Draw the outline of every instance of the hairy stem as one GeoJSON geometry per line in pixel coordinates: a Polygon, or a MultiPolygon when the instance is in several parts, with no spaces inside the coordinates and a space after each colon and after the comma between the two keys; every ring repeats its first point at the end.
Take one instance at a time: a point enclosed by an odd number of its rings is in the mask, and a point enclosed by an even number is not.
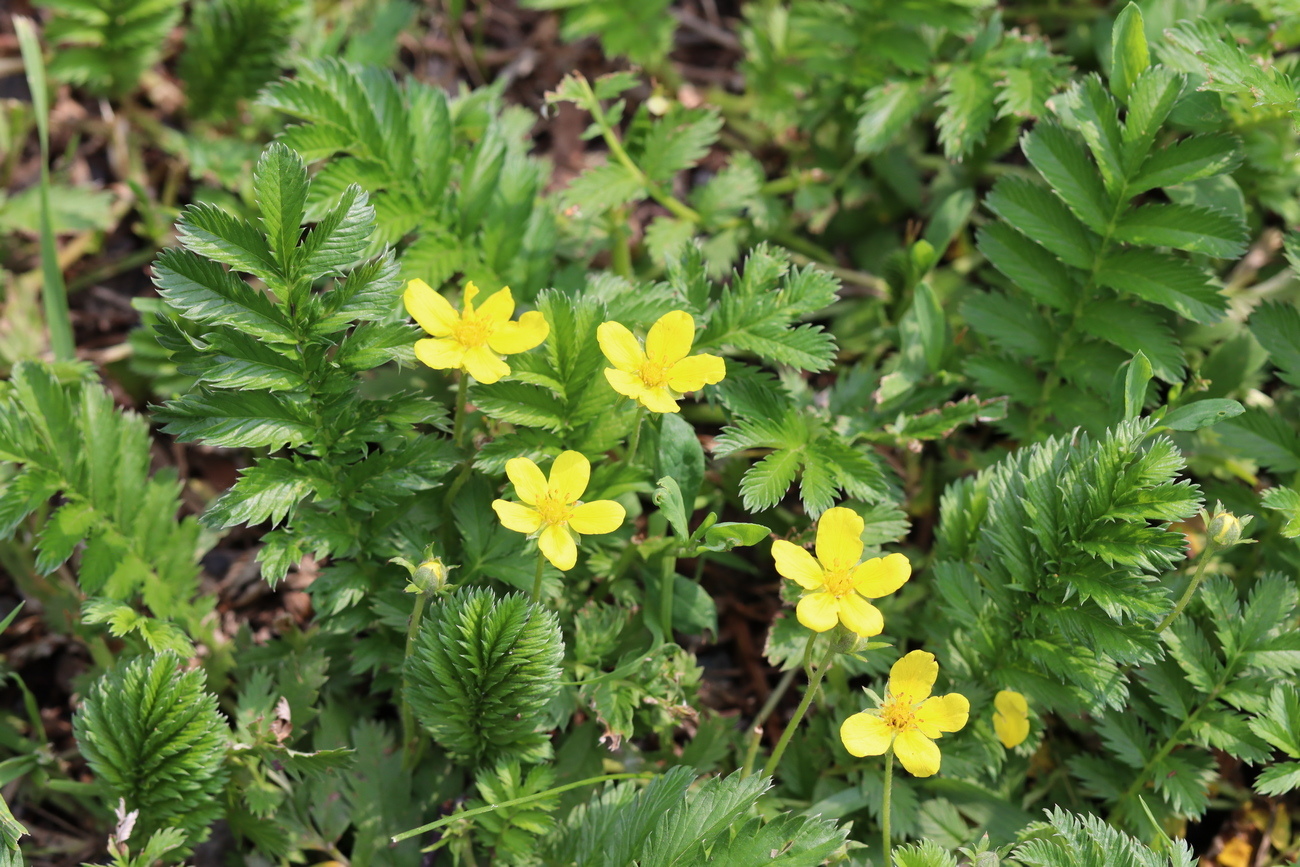
{"type": "Polygon", "coordinates": [[[834,645],[829,643],[819,665],[814,668],[811,664],[813,646],[818,634],[810,633],[804,656],[804,666],[809,678],[809,683],[801,700],[776,746],[764,769],[764,774],[769,777],[773,776],[793,735],[812,702],[834,654],[834,645]]]}
{"type": "Polygon", "coordinates": [[[421,734],[414,720],[414,715],[407,696],[406,662],[412,657],[427,599],[426,595],[422,592],[417,595],[408,626],[405,648],[403,671],[403,684],[400,713],[403,735],[403,743],[408,767],[413,767],[419,756],[421,745],[421,734]]]}
{"type": "Polygon", "coordinates": [[[517,806],[550,797],[573,789],[605,782],[633,779],[650,779],[657,775],[653,772],[637,772],[612,774],[589,778],[499,803],[451,814],[428,824],[395,835],[390,838],[392,843],[398,843],[410,838],[444,826],[456,821],[494,811],[503,808],[517,806]]]}
{"type": "Polygon", "coordinates": [[[463,437],[464,433],[469,375],[465,371],[461,371],[454,413],[453,441],[458,448],[463,446],[463,437]]]}
{"type": "Polygon", "coordinates": [[[891,822],[891,806],[893,762],[894,754],[892,744],[886,753],[881,821],[882,827],[882,835],[883,857],[885,867],[892,867],[891,822]]]}
{"type": "Polygon", "coordinates": [[[1157,634],[1162,633],[1183,611],[1188,605],[1204,579],[1207,566],[1219,546],[1213,539],[1207,535],[1206,545],[1203,551],[1196,571],[1191,581],[1171,612],[1158,624],[1155,630],[1157,634]]]}
{"type": "Polygon", "coordinates": [[[543,584],[543,578],[545,563],[544,555],[539,544],[534,582],[532,587],[531,600],[534,603],[538,603],[541,597],[541,593],[543,584]]]}
{"type": "Polygon", "coordinates": [[[751,731],[743,766],[741,770],[742,778],[746,778],[752,774],[755,760],[762,738],[763,726],[792,684],[798,668],[791,668],[783,674],[781,679],[769,695],[766,701],[755,718],[751,731]]]}
{"type": "Polygon", "coordinates": [[[669,642],[673,641],[673,610],[677,557],[671,554],[665,554],[661,575],[660,600],[660,620],[665,638],[669,642]]]}
{"type": "Polygon", "coordinates": [[[628,450],[626,454],[626,459],[631,463],[635,463],[641,435],[641,430],[644,422],[645,410],[644,406],[638,402],[636,410],[636,417],[632,436],[629,442],[628,450]]]}

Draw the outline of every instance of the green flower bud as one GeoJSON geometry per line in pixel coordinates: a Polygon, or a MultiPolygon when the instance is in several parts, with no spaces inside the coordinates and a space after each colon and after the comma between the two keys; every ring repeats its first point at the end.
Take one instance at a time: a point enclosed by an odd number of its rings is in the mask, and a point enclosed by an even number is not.
{"type": "Polygon", "coordinates": [[[1226,547],[1237,544],[1242,534],[1242,522],[1235,516],[1228,512],[1218,512],[1211,520],[1207,529],[1209,536],[1217,545],[1226,547]]]}
{"type": "Polygon", "coordinates": [[[448,570],[439,557],[432,557],[422,562],[413,572],[411,576],[411,583],[419,592],[429,595],[439,592],[447,586],[448,570]]]}

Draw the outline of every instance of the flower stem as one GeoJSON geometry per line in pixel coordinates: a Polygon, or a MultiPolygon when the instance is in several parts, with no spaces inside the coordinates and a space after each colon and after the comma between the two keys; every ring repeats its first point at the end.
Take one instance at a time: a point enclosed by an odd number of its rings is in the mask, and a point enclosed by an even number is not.
{"type": "Polygon", "coordinates": [[[891,745],[886,754],[882,810],[882,839],[884,863],[885,867],[892,867],[891,824],[891,813],[892,775],[894,753],[891,745]]]}
{"type": "Polygon", "coordinates": [[[453,813],[431,823],[395,835],[390,838],[392,843],[397,843],[463,819],[506,808],[545,799],[573,789],[605,782],[634,779],[649,779],[656,775],[652,772],[630,772],[604,775],[569,783],[550,789],[499,803],[453,813]]]}
{"type": "Polygon", "coordinates": [[[817,637],[817,633],[810,633],[804,656],[804,667],[810,679],[804,695],[784,731],[764,769],[764,776],[773,776],[794,733],[811,704],[834,654],[834,645],[829,643],[820,664],[814,668],[811,663],[813,645],[817,637]]]}
{"type": "Polygon", "coordinates": [[[783,674],[781,679],[769,695],[766,701],[755,718],[752,728],[743,766],[741,770],[742,778],[746,778],[752,774],[757,752],[761,742],[763,729],[765,723],[793,682],[795,675],[799,669],[791,668],[783,674]]]}
{"type": "Polygon", "coordinates": [[[531,597],[531,601],[535,603],[539,602],[541,595],[545,562],[544,555],[539,546],[538,550],[536,570],[531,597]]]}
{"type": "Polygon", "coordinates": [[[454,413],[453,441],[457,447],[461,447],[463,443],[469,378],[469,374],[461,370],[454,413]]]}
{"type": "Polygon", "coordinates": [[[1157,634],[1162,633],[1182,612],[1190,602],[1205,577],[1205,570],[1213,555],[1219,546],[1213,539],[1207,536],[1206,545],[1203,551],[1196,571],[1191,581],[1173,609],[1157,626],[1155,630],[1157,634]]]}
{"type": "Polygon", "coordinates": [[[666,553],[661,574],[660,610],[661,614],[660,619],[665,639],[670,642],[674,640],[672,627],[673,621],[674,588],[676,576],[676,568],[677,558],[671,554],[666,553]]]}
{"type": "Polygon", "coordinates": [[[626,455],[626,459],[631,463],[635,463],[645,414],[644,406],[637,402],[636,415],[633,432],[626,455]]]}
{"type": "MultiPolygon", "coordinates": [[[[412,709],[407,698],[406,679],[406,663],[403,667],[403,686],[401,700],[401,719],[404,749],[408,767],[414,767],[420,751],[420,732],[415,723],[412,709]]],[[[427,600],[425,593],[418,593],[409,622],[404,655],[404,660],[409,660],[413,654],[416,640],[427,600]]]]}

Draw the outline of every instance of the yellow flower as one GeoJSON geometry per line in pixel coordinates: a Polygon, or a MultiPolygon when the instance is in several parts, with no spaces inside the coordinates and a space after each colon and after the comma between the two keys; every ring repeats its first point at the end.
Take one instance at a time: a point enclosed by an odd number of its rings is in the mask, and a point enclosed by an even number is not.
{"type": "Polygon", "coordinates": [[[549,334],[549,325],[541,312],[526,312],[516,321],[511,321],[515,304],[509,288],[505,287],[490,296],[476,309],[473,302],[480,289],[472,282],[466,283],[462,311],[458,313],[447,300],[421,279],[408,281],[404,296],[406,309],[422,328],[433,337],[416,341],[415,352],[420,361],[433,369],[461,369],[482,383],[493,384],[511,372],[502,356],[524,352],[541,344],[549,334]]]}
{"type": "Polygon", "coordinates": [[[878,598],[895,592],[910,578],[912,568],[906,557],[897,553],[859,563],[864,547],[860,537],[864,527],[863,519],[851,509],[835,506],[821,515],[816,538],[816,559],[806,550],[785,540],[773,542],[772,553],[778,573],[810,591],[800,599],[796,612],[799,622],[815,632],[825,632],[840,622],[863,638],[878,635],[883,629],[883,617],[877,608],[862,597],[878,598]]]}
{"type": "Polygon", "coordinates": [[[507,529],[537,537],[541,553],[558,569],[566,571],[575,567],[577,554],[576,542],[580,534],[604,534],[616,531],[624,522],[626,510],[618,503],[609,499],[583,503],[580,499],[589,482],[590,462],[578,451],[564,451],[555,459],[548,479],[533,461],[526,458],[513,458],[506,463],[506,471],[522,503],[496,499],[492,505],[502,523],[507,529]]]}
{"type": "Polygon", "coordinates": [[[954,692],[938,698],[929,696],[939,671],[933,654],[918,650],[907,654],[897,661],[891,669],[885,700],[878,709],[855,714],[847,718],[841,726],[841,738],[848,752],[857,757],[882,755],[892,747],[904,768],[916,777],[928,777],[940,770],[941,754],[934,740],[942,737],[943,732],[957,732],[967,723],[970,702],[963,696],[954,692]]]}
{"type": "Polygon", "coordinates": [[[716,384],[725,377],[725,361],[720,357],[708,354],[688,356],[695,336],[694,319],[685,311],[674,311],[664,315],[650,328],[643,348],[632,333],[620,323],[611,321],[600,325],[597,332],[600,348],[613,367],[604,369],[606,377],[615,391],[640,403],[652,412],[673,413],[680,411],[677,401],[686,392],[697,391],[707,384],[716,384]]]}
{"type": "Polygon", "coordinates": [[[1010,690],[1001,690],[996,694],[994,702],[996,711],[993,717],[995,732],[1005,748],[1012,749],[1025,741],[1030,731],[1027,700],[1021,693],[1010,690]]]}

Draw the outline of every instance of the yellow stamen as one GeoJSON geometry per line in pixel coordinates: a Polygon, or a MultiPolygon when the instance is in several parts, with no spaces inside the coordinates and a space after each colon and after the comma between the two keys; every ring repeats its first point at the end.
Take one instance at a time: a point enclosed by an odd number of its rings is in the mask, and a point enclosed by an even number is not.
{"type": "Polygon", "coordinates": [[[574,510],[574,504],[567,503],[552,491],[548,491],[546,495],[540,499],[536,506],[544,525],[566,525],[574,510]]]}
{"type": "Polygon", "coordinates": [[[667,379],[667,370],[671,365],[648,359],[640,366],[639,375],[644,385],[648,388],[658,388],[665,384],[667,379]]]}
{"type": "Polygon", "coordinates": [[[465,314],[453,329],[453,339],[458,343],[467,348],[475,348],[486,344],[492,330],[490,322],[476,315],[465,314]]]}
{"type": "Polygon", "coordinates": [[[880,711],[880,716],[883,721],[897,732],[906,731],[916,726],[914,704],[905,693],[897,696],[889,695],[881,706],[880,711]]]}
{"type": "Polygon", "coordinates": [[[833,570],[827,570],[824,574],[824,590],[829,593],[837,599],[843,598],[854,590],[853,583],[849,569],[833,570]]]}

